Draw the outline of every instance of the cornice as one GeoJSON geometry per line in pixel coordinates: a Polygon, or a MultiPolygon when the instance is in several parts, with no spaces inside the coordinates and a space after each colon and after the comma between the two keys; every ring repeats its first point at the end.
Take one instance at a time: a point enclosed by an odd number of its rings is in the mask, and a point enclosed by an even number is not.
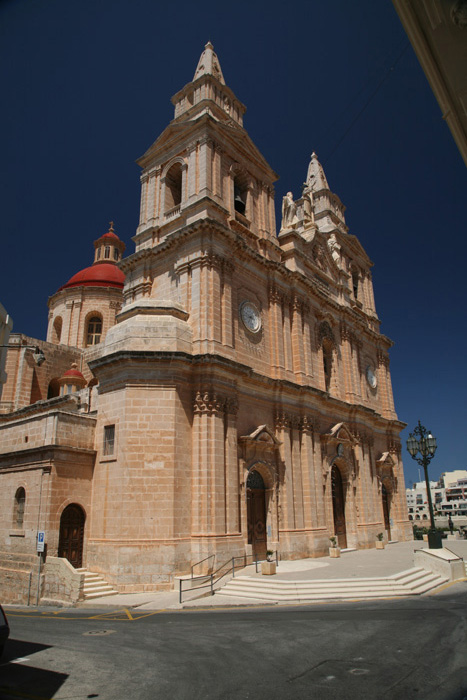
{"type": "MultiPolygon", "coordinates": [[[[204,367],[209,368],[209,380],[211,385],[215,377],[214,372],[231,372],[235,374],[236,378],[241,377],[248,380],[248,385],[256,384],[269,389],[274,392],[276,396],[284,396],[287,392],[295,395],[295,399],[299,396],[302,403],[306,400],[306,394],[311,399],[326,401],[327,406],[344,416],[348,416],[345,420],[355,420],[355,416],[365,417],[383,423],[385,427],[390,426],[400,426],[400,430],[406,425],[396,420],[387,419],[375,410],[361,404],[350,404],[324,391],[310,385],[301,385],[289,380],[272,378],[262,374],[244,364],[223,356],[209,353],[194,355],[183,352],[157,351],[119,351],[88,362],[90,368],[93,372],[116,364],[154,361],[165,363],[170,366],[172,373],[177,367],[177,363],[182,372],[197,370],[202,371],[204,367]]],[[[308,413],[313,409],[307,407],[308,413]]],[[[124,380],[119,380],[119,386],[124,380]]]]}

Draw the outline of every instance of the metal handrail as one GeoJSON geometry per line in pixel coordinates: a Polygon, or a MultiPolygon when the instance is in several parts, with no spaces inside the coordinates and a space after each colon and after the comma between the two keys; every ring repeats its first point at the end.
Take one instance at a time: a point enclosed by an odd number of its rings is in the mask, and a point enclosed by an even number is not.
{"type": "MultiPolygon", "coordinates": [[[[246,555],[237,557],[233,557],[225,562],[212,573],[203,575],[193,576],[193,567],[203,562],[198,562],[191,567],[192,571],[190,582],[202,579],[206,582],[197,586],[192,586],[188,589],[183,590],[183,581],[187,579],[179,579],[179,602],[181,605],[184,592],[198,590],[205,588],[210,587],[211,595],[214,595],[214,586],[223,578],[231,572],[232,572],[232,577],[235,578],[235,560],[241,560],[244,565],[236,568],[243,568],[247,566],[247,560],[251,558],[251,563],[255,564],[256,573],[258,573],[258,564],[263,560],[253,559],[253,555],[246,555]],[[214,577],[224,568],[231,563],[231,566],[224,573],[215,580],[214,577]]],[[[279,565],[278,550],[274,552],[277,567],[279,565]]],[[[210,556],[201,561],[203,561],[216,556],[211,554],[210,556]]]]}
{"type": "Polygon", "coordinates": [[[191,577],[193,580],[194,574],[194,568],[204,562],[211,558],[214,558],[215,560],[216,555],[214,554],[212,554],[197,562],[191,566],[191,577]]]}

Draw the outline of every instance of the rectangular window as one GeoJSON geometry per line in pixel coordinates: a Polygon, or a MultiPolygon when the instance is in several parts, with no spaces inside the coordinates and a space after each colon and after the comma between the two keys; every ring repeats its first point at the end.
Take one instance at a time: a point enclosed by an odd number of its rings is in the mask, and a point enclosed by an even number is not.
{"type": "Polygon", "coordinates": [[[104,427],[104,437],[103,452],[104,456],[110,456],[114,454],[115,440],[115,425],[109,425],[104,427]]]}

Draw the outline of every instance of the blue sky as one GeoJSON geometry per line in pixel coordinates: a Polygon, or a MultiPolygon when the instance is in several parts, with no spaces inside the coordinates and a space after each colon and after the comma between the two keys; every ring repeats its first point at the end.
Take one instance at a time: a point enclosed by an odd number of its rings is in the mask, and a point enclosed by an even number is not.
{"type": "MultiPolygon", "coordinates": [[[[390,0],[335,0],[331,2],[243,2],[163,3],[145,0],[5,0],[0,5],[0,83],[4,106],[0,112],[2,244],[0,300],[14,319],[14,331],[45,339],[48,297],[78,270],[92,263],[93,241],[106,230],[111,219],[131,254],[139,210],[139,169],[135,162],[174,116],[170,97],[191,79],[206,41],[213,41],[227,83],[246,106],[245,128],[280,178],[276,185],[276,206],[289,189],[297,198],[313,149],[324,165],[330,187],[344,201],[349,232],[357,236],[374,262],[373,277],[377,309],[384,333],[396,342],[390,356],[397,415],[412,429],[419,420],[437,436],[439,448],[429,473],[434,479],[444,470],[466,468],[465,447],[466,338],[463,275],[455,271],[466,262],[465,203],[466,169],[390,0]]],[[[403,433],[406,481],[418,480],[418,467],[405,451],[406,429],[403,433]]]]}

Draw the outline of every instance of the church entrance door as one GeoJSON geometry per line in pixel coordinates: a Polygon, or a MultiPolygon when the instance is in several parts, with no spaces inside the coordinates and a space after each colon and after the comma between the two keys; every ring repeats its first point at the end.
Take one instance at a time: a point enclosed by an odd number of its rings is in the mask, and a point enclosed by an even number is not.
{"type": "Polygon", "coordinates": [[[389,501],[390,497],[388,492],[386,488],[383,483],[382,488],[382,499],[384,522],[384,526],[387,533],[388,540],[392,539],[391,538],[390,519],[390,503],[389,501]]]}
{"type": "Polygon", "coordinates": [[[60,530],[59,539],[58,556],[66,558],[71,563],[73,567],[78,568],[82,567],[82,559],[84,535],[85,514],[82,508],[76,504],[71,504],[64,509],[60,521],[60,530]]]}
{"type": "Polygon", "coordinates": [[[267,545],[265,487],[264,482],[258,471],[254,470],[250,472],[247,481],[247,509],[248,531],[248,543],[252,545],[253,556],[258,560],[266,559],[267,545]]]}
{"type": "Polygon", "coordinates": [[[334,526],[335,532],[338,542],[339,548],[346,548],[347,546],[345,510],[345,501],[341,473],[338,467],[334,465],[331,473],[332,495],[334,526]]]}

